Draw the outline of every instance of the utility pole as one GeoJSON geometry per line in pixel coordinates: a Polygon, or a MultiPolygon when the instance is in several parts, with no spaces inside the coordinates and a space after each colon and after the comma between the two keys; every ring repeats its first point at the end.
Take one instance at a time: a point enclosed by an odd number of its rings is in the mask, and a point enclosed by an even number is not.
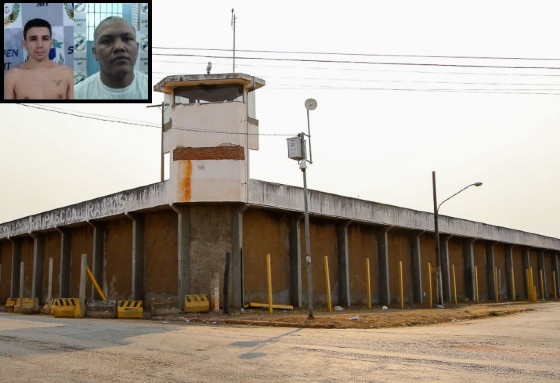
{"type": "Polygon", "coordinates": [[[164,132],[164,110],[165,104],[163,100],[161,104],[162,105],[154,105],[146,106],[147,108],[160,107],[161,107],[161,129],[160,150],[160,181],[163,182],[164,180],[164,142],[163,138],[164,132]]]}
{"type": "Polygon", "coordinates": [[[310,98],[305,101],[305,107],[307,110],[307,118],[309,145],[309,161],[307,158],[307,148],[305,140],[306,134],[302,132],[296,137],[288,139],[288,157],[298,161],[300,169],[303,175],[304,197],[304,215],[306,250],[306,261],[308,288],[308,319],[314,319],[313,306],[312,263],[310,241],[310,227],[309,218],[308,195],[306,171],[308,161],[311,165],[313,163],[311,153],[311,140],[309,116],[309,111],[316,109],[317,103],[315,99],[310,98]]]}

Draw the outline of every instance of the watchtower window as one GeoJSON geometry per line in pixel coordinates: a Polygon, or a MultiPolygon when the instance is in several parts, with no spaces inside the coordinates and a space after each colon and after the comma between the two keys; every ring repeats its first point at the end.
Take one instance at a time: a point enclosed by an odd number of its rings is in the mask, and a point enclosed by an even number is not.
{"type": "Polygon", "coordinates": [[[174,104],[181,104],[204,103],[229,102],[237,101],[240,102],[244,102],[243,95],[243,87],[240,85],[199,85],[201,86],[189,87],[177,87],[174,91],[174,104]]]}

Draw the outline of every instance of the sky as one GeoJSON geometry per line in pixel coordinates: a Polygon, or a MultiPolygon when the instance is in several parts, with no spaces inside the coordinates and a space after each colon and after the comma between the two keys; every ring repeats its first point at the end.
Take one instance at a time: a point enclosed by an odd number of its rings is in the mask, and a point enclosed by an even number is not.
{"type": "MultiPolygon", "coordinates": [[[[438,202],[474,182],[483,182],[483,187],[469,188],[441,206],[439,214],[560,238],[560,158],[558,151],[560,140],[560,30],[558,1],[430,1],[297,1],[267,2],[255,0],[235,1],[214,0],[152,7],[152,84],[171,74],[205,74],[207,62],[212,61],[212,74],[233,72],[233,48],[232,7],[235,11],[235,71],[262,78],[267,84],[255,92],[260,130],[260,150],[250,153],[251,178],[302,187],[302,175],[296,162],[288,158],[286,139],[308,130],[305,100],[313,97],[319,106],[309,114],[313,160],[307,171],[308,188],[433,213],[432,171],[436,172],[438,202]]],[[[0,105],[0,223],[159,181],[160,111],[145,104],[56,104],[0,105]]],[[[162,94],[154,91],[152,104],[162,103],[162,94]]]]}

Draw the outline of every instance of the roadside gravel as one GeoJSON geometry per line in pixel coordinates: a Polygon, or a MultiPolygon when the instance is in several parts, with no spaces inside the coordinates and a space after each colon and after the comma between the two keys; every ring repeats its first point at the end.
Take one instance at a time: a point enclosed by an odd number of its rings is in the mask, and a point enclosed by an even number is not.
{"type": "Polygon", "coordinates": [[[202,313],[185,313],[177,315],[153,318],[157,320],[163,320],[196,323],[229,324],[312,328],[386,328],[425,325],[516,314],[522,312],[531,311],[540,303],[520,302],[505,302],[499,303],[465,304],[451,305],[445,308],[416,308],[402,309],[374,307],[370,310],[366,308],[334,310],[330,312],[322,308],[315,310],[313,319],[308,319],[308,311],[300,309],[292,310],[274,310],[273,314],[269,314],[268,309],[247,309],[228,314],[222,312],[202,313]]]}

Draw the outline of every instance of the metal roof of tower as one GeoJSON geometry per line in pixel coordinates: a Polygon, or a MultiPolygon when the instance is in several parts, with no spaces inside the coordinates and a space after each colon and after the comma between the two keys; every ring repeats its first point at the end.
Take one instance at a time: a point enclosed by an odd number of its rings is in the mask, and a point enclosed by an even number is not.
{"type": "Polygon", "coordinates": [[[174,75],[168,76],[163,79],[154,86],[154,90],[159,92],[171,94],[174,88],[188,86],[212,85],[243,84],[246,89],[250,91],[257,89],[265,85],[265,80],[250,75],[239,73],[224,73],[222,74],[206,74],[190,75],[186,74],[182,75],[174,75]]]}

